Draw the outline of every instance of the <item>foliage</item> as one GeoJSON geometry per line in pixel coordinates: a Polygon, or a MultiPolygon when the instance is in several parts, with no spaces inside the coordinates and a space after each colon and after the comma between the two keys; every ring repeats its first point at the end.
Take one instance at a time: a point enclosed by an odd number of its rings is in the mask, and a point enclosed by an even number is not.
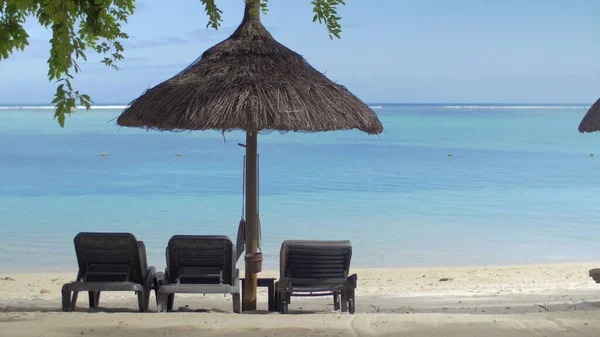
{"type": "MultiPolygon", "coordinates": [[[[81,70],[78,62],[87,60],[86,51],[91,50],[103,56],[102,63],[111,68],[118,70],[117,62],[124,59],[122,41],[129,37],[122,29],[129,17],[134,14],[135,0],[0,0],[0,61],[7,59],[14,51],[23,51],[29,44],[29,36],[25,27],[26,20],[35,19],[42,26],[51,30],[48,79],[59,83],[52,103],[56,106],[55,117],[60,125],[64,126],[65,116],[75,110],[78,104],[89,109],[92,102],[91,98],[75,89],[73,83],[75,77],[81,70]]],[[[325,25],[331,38],[340,38],[341,28],[337,11],[338,6],[345,5],[344,0],[312,0],[314,20],[325,25]]],[[[217,30],[222,22],[221,13],[214,0],[201,0],[209,20],[207,26],[217,30]]],[[[268,0],[245,0],[249,1],[259,1],[262,13],[268,13],[268,0]]]]}

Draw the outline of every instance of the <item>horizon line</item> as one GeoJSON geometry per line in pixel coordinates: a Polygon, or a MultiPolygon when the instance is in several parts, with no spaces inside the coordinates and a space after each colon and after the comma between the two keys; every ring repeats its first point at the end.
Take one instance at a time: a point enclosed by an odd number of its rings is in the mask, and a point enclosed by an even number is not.
{"type": "MultiPolygon", "coordinates": [[[[556,103],[536,102],[506,102],[502,103],[498,102],[384,102],[373,101],[364,103],[368,105],[375,105],[379,104],[388,105],[546,105],[550,106],[555,105],[591,105],[594,103],[572,102],[560,102],[556,103]]],[[[20,106],[40,106],[49,107],[54,106],[50,103],[46,102],[42,102],[38,103],[0,103],[0,106],[6,107],[13,106],[17,107],[20,106]]],[[[90,106],[129,106],[129,103],[102,102],[103,103],[94,103],[90,106]]]]}

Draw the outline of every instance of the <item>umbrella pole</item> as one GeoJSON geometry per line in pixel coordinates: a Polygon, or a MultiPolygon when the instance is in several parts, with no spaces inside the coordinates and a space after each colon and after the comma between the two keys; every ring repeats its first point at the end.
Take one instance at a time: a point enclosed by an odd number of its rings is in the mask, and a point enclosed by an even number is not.
{"type": "MultiPolygon", "coordinates": [[[[253,254],[258,252],[258,219],[257,190],[258,186],[257,175],[257,132],[252,132],[248,131],[246,135],[246,227],[246,231],[245,235],[246,239],[246,254],[253,254]]],[[[256,310],[257,298],[257,274],[252,272],[248,266],[248,262],[246,262],[245,271],[245,278],[243,296],[243,311],[256,310]]]]}

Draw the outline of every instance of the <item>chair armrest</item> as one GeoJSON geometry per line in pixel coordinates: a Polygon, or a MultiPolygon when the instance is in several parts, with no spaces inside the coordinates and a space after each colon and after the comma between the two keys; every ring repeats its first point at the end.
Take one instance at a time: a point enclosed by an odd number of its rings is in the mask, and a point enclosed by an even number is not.
{"type": "Polygon", "coordinates": [[[353,287],[351,288],[356,288],[357,286],[357,274],[353,274],[349,276],[347,280],[349,286],[353,287]]]}
{"type": "Polygon", "coordinates": [[[166,267],[163,276],[162,284],[165,285],[170,284],[171,282],[171,278],[170,276],[168,267],[166,267]]]}
{"type": "Polygon", "coordinates": [[[82,280],[83,278],[84,274],[83,270],[80,269],[77,274],[75,282],[80,282],[84,280],[82,280]]]}
{"type": "Polygon", "coordinates": [[[138,251],[138,253],[140,260],[141,267],[142,271],[147,270],[149,267],[147,261],[146,249],[145,244],[143,241],[137,241],[138,251]]]}
{"type": "Polygon", "coordinates": [[[275,290],[278,291],[286,291],[288,290],[290,285],[290,281],[289,278],[284,277],[275,282],[275,290]]]}
{"type": "Polygon", "coordinates": [[[158,283],[159,286],[164,284],[165,275],[164,272],[160,271],[157,271],[156,274],[156,279],[158,283]]]}
{"type": "Polygon", "coordinates": [[[237,285],[239,286],[240,278],[239,273],[239,269],[236,269],[235,272],[234,276],[234,280],[233,284],[234,286],[237,285]]]}
{"type": "Polygon", "coordinates": [[[157,273],[155,267],[151,266],[147,269],[145,280],[144,278],[146,288],[147,287],[154,288],[158,288],[158,284],[157,273]]]}

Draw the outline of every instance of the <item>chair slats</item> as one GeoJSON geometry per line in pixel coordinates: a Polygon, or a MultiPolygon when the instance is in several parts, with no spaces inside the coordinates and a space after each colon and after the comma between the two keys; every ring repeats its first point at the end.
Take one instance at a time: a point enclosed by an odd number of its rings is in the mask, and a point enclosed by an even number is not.
{"type": "Polygon", "coordinates": [[[334,295],[334,308],[354,313],[354,305],[355,299],[354,290],[356,286],[356,275],[348,276],[349,272],[352,249],[350,241],[309,241],[294,240],[283,242],[280,253],[280,279],[277,283],[277,303],[280,313],[287,313],[291,296],[325,296],[334,295]]]}
{"type": "Polygon", "coordinates": [[[285,254],[285,258],[286,277],[298,279],[315,279],[344,278],[348,273],[349,266],[351,255],[351,245],[340,245],[339,242],[327,246],[327,242],[317,242],[287,242],[282,245],[282,254],[285,254]]]}
{"type": "Polygon", "coordinates": [[[167,250],[167,263],[171,279],[187,283],[207,283],[209,284],[223,282],[229,284],[233,282],[235,266],[235,262],[233,254],[233,245],[229,238],[221,236],[203,236],[177,235],[170,238],[167,250]]]}
{"type": "Polygon", "coordinates": [[[105,282],[111,282],[128,281],[138,283],[143,283],[146,271],[141,269],[143,269],[138,248],[138,243],[135,237],[129,233],[79,233],[74,240],[79,267],[83,271],[85,276],[88,281],[105,282]]]}

